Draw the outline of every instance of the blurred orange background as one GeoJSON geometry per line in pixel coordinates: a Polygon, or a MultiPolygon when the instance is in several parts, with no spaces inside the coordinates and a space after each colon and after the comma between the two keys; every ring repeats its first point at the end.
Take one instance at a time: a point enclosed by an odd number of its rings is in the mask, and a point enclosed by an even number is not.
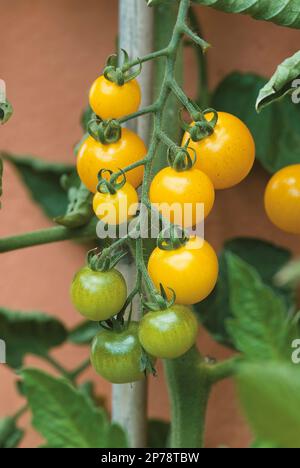
{"type": "MultiPolygon", "coordinates": [[[[78,117],[86,105],[88,88],[93,80],[101,71],[106,57],[114,49],[117,30],[117,0],[54,0],[50,2],[39,0],[1,0],[0,78],[6,80],[9,100],[13,103],[15,112],[13,119],[0,130],[0,148],[19,154],[33,154],[50,161],[74,162],[72,148],[82,135],[78,117]]],[[[71,327],[81,320],[70,305],[68,291],[74,272],[84,263],[85,249],[70,242],[2,254],[0,263],[1,285],[1,305],[15,310],[39,310],[58,316],[71,327]]],[[[300,32],[258,22],[246,17],[223,14],[200,6],[198,11],[205,37],[213,46],[208,55],[210,84],[213,88],[225,75],[234,70],[253,71],[269,76],[280,62],[298,49],[300,32]]],[[[293,249],[296,254],[300,254],[299,239],[280,232],[270,225],[264,213],[262,202],[263,192],[268,176],[262,169],[256,168],[248,179],[236,188],[218,193],[215,208],[206,225],[206,238],[219,250],[225,239],[241,235],[262,237],[293,249]]],[[[213,392],[208,411],[207,447],[226,445],[232,447],[246,447],[251,439],[251,434],[239,411],[233,383],[228,381],[218,385],[213,392]]],[[[12,168],[6,164],[0,226],[0,236],[6,236],[49,226],[51,222],[42,214],[39,207],[32,203],[25,188],[12,168]]],[[[0,417],[12,414],[22,403],[22,399],[16,394],[13,374],[6,366],[0,365],[0,417]]],[[[150,378],[149,413],[151,417],[168,419],[169,407],[162,370],[160,366],[158,378],[150,378]]],[[[63,360],[68,368],[74,367],[88,355],[88,348],[79,349],[68,345],[54,352],[55,357],[63,360]]],[[[204,354],[221,358],[228,356],[229,352],[213,342],[202,329],[199,339],[199,344],[204,354]]],[[[192,54],[187,53],[186,89],[192,94],[197,76],[192,54]]],[[[83,375],[96,381],[98,392],[106,397],[108,408],[110,404],[110,385],[95,375],[91,370],[83,375]]],[[[22,443],[22,447],[35,447],[41,440],[31,428],[22,443]]],[[[47,367],[36,358],[28,358],[26,363],[47,367]]],[[[23,427],[30,427],[30,416],[24,416],[21,421],[23,427]]]]}

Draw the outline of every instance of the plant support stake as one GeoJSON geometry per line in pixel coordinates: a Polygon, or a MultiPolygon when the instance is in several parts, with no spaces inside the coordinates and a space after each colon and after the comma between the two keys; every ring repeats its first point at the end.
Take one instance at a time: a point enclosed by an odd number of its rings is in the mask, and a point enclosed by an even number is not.
{"type": "MultiPolygon", "coordinates": [[[[112,400],[112,420],[122,426],[127,433],[129,438],[129,443],[132,448],[146,447],[147,443],[147,381],[143,381],[132,384],[113,385],[112,400]]],[[[131,59],[144,56],[152,50],[153,46],[153,9],[147,7],[146,3],[139,0],[119,0],[119,35],[120,47],[127,51],[131,59]]],[[[142,107],[146,107],[152,102],[152,63],[148,63],[144,65],[143,72],[139,79],[143,98],[142,107]]],[[[147,144],[150,130],[149,116],[145,116],[137,121],[131,122],[130,127],[137,131],[147,144]]],[[[126,278],[127,284],[131,287],[135,279],[135,266],[124,265],[121,268],[126,278]]],[[[133,317],[137,317],[138,311],[133,309],[133,317]]],[[[134,309],[137,309],[135,301],[133,303],[134,309]]]]}

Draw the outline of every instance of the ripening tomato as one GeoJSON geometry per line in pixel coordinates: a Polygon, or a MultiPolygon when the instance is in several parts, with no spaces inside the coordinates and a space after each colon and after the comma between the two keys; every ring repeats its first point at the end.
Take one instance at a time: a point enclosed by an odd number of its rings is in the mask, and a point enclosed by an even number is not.
{"type": "MultiPolygon", "coordinates": [[[[213,134],[198,142],[190,141],[189,145],[192,157],[193,155],[192,149],[196,150],[197,158],[195,167],[201,170],[208,175],[216,189],[224,189],[232,187],[241,182],[249,173],[253,166],[255,158],[255,143],[250,131],[242,121],[233,115],[223,112],[218,112],[218,121],[213,134]]],[[[183,139],[183,146],[189,140],[190,134],[186,132],[183,139]]],[[[206,116],[208,121],[213,118],[213,113],[206,116]]]]}
{"type": "Polygon", "coordinates": [[[267,214],[272,223],[282,230],[292,234],[300,234],[300,164],[288,166],[278,171],[270,180],[266,188],[264,201],[267,214]]]}
{"type": "Polygon", "coordinates": [[[90,105],[95,114],[102,118],[104,120],[121,118],[125,116],[136,112],[139,108],[141,101],[141,90],[138,82],[135,78],[121,86],[108,80],[102,75],[95,80],[90,90],[89,97],[90,105]]]}
{"type": "Polygon", "coordinates": [[[135,215],[138,208],[138,194],[132,185],[126,182],[124,186],[117,190],[115,194],[98,192],[94,195],[93,202],[93,208],[97,217],[105,223],[112,225],[118,225],[127,222],[135,215]]]}
{"type": "MultiPolygon", "coordinates": [[[[143,141],[138,135],[128,129],[123,128],[120,140],[115,143],[105,145],[95,140],[89,136],[82,144],[79,150],[77,161],[77,169],[80,179],[91,192],[95,193],[98,185],[98,174],[101,169],[108,169],[114,172],[123,169],[145,157],[147,150],[143,141]]],[[[136,188],[141,184],[143,177],[143,167],[141,166],[127,173],[127,181],[136,188]]]]}
{"type": "Polygon", "coordinates": [[[128,327],[122,331],[102,330],[96,335],[92,343],[91,352],[91,362],[96,372],[105,379],[112,383],[120,384],[133,382],[145,378],[144,374],[141,370],[141,363],[143,351],[138,338],[138,324],[132,321],[128,327]]]}
{"type": "Polygon", "coordinates": [[[149,354],[158,358],[167,359],[172,359],[177,358],[186,353],[195,343],[197,335],[198,327],[197,319],[192,311],[189,307],[178,305],[174,305],[165,310],[151,311],[147,313],[142,319],[139,326],[139,339],[143,347],[149,354]]]}
{"type": "Polygon", "coordinates": [[[208,176],[203,172],[193,168],[185,171],[179,172],[169,166],[161,170],[154,178],[151,184],[149,196],[151,203],[155,205],[165,218],[177,225],[187,228],[196,225],[208,216],[213,206],[215,198],[215,194],[213,185],[208,176]]]}
{"type": "Polygon", "coordinates": [[[210,294],[215,286],[218,276],[218,261],[216,253],[209,243],[198,237],[191,237],[185,245],[175,250],[163,250],[158,247],[154,249],[149,259],[148,266],[148,272],[155,286],[159,290],[161,284],[167,292],[171,289],[175,291],[177,304],[190,305],[200,302],[210,294]]]}
{"type": "Polygon", "coordinates": [[[76,309],[87,319],[93,321],[102,321],[107,320],[119,313],[125,303],[127,296],[127,288],[125,280],[122,274],[114,268],[108,271],[101,272],[91,270],[88,265],[80,270],[75,276],[71,286],[71,296],[72,302],[76,309]]]}

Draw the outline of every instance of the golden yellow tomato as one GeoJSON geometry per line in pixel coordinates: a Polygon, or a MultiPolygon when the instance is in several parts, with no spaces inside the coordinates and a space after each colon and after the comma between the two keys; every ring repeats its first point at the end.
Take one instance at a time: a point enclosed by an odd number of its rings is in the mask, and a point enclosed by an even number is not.
{"type": "Polygon", "coordinates": [[[218,261],[216,253],[209,243],[198,237],[192,237],[185,245],[175,250],[163,250],[158,247],[154,249],[149,259],[148,266],[148,272],[155,286],[159,290],[161,283],[169,295],[172,296],[168,288],[174,289],[176,296],[176,304],[191,305],[199,302],[206,298],[212,291],[215,287],[218,276],[218,261]]]}
{"type": "Polygon", "coordinates": [[[208,216],[213,206],[215,198],[215,194],[213,185],[208,176],[203,172],[193,168],[185,171],[179,172],[169,166],[160,171],[154,178],[151,184],[150,191],[150,201],[162,214],[167,219],[176,224],[186,228],[196,225],[208,216]]]}
{"type": "Polygon", "coordinates": [[[110,225],[118,225],[129,221],[136,213],[138,206],[138,194],[132,185],[127,182],[123,187],[117,190],[115,194],[96,192],[93,199],[93,208],[97,217],[104,222],[110,225]]]}
{"type": "Polygon", "coordinates": [[[264,201],[267,214],[272,223],[282,230],[294,234],[300,234],[300,164],[296,164],[285,167],[273,175],[266,188],[264,201]]]}
{"type": "MultiPolygon", "coordinates": [[[[255,143],[251,133],[245,124],[239,119],[233,115],[223,112],[218,112],[218,121],[212,135],[198,142],[190,141],[189,145],[192,158],[194,155],[193,149],[196,151],[197,159],[195,167],[201,170],[208,175],[216,189],[224,189],[229,188],[241,182],[249,173],[254,163],[255,157],[255,143]]],[[[190,133],[186,132],[183,139],[183,147],[190,137],[190,133]]],[[[206,116],[208,121],[213,117],[213,113],[206,116]]]]}
{"type": "MultiPolygon", "coordinates": [[[[129,129],[123,128],[120,140],[115,143],[109,144],[103,144],[89,137],[84,141],[80,147],[77,159],[77,169],[80,179],[91,192],[95,193],[98,183],[98,174],[101,169],[108,169],[115,172],[128,166],[144,158],[147,152],[145,145],[141,138],[129,129]]],[[[143,167],[139,166],[126,174],[128,182],[136,188],[141,184],[143,177],[143,167]]]]}
{"type": "Polygon", "coordinates": [[[138,82],[135,78],[121,86],[108,80],[102,75],[95,80],[90,90],[89,97],[90,105],[95,114],[102,118],[103,120],[112,119],[117,119],[138,111],[141,101],[141,90],[138,82]]]}

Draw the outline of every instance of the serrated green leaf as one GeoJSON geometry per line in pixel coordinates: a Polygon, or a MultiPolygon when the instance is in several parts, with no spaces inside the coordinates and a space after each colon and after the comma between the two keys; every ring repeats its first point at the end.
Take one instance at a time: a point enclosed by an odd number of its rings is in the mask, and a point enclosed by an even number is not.
{"type": "Polygon", "coordinates": [[[73,387],[69,382],[63,379],[57,379],[41,371],[33,369],[25,369],[21,374],[24,380],[25,389],[28,400],[33,416],[32,423],[35,429],[41,433],[45,439],[47,447],[56,448],[123,448],[127,447],[127,443],[125,434],[122,429],[118,426],[109,422],[104,410],[98,409],[94,406],[89,398],[81,392],[73,387]]]}
{"type": "Polygon", "coordinates": [[[280,363],[265,362],[257,364],[245,364],[241,367],[240,372],[237,378],[241,401],[251,426],[257,437],[264,440],[268,440],[277,445],[283,448],[300,448],[300,374],[299,367],[280,363]]]}
{"type": "Polygon", "coordinates": [[[230,251],[253,267],[261,277],[266,285],[270,286],[282,298],[283,298],[288,309],[294,305],[294,290],[286,287],[281,288],[274,285],[274,276],[282,267],[288,263],[292,256],[290,251],[259,239],[251,238],[238,238],[226,242],[219,258],[220,271],[216,288],[208,298],[195,306],[195,309],[198,314],[201,321],[217,341],[230,347],[234,347],[231,338],[228,334],[226,323],[232,316],[232,311],[230,305],[228,270],[227,259],[226,254],[230,251]]]}
{"type": "Polygon", "coordinates": [[[298,0],[250,0],[193,0],[193,2],[202,5],[212,7],[227,13],[231,13],[246,14],[251,16],[256,19],[261,20],[269,21],[279,25],[299,29],[300,27],[300,12],[298,0]]]}
{"type": "Polygon", "coordinates": [[[19,444],[23,437],[24,431],[20,429],[16,426],[16,422],[14,418],[8,417],[0,420],[0,448],[16,448],[19,444]]]}
{"type": "Polygon", "coordinates": [[[267,83],[260,91],[256,103],[256,107],[257,111],[261,111],[260,110],[276,101],[281,99],[287,94],[294,90],[295,90],[295,86],[294,81],[300,77],[300,51],[299,51],[291,57],[288,58],[278,66],[276,71],[272,77],[267,83]]]}
{"type": "Polygon", "coordinates": [[[250,265],[231,253],[227,253],[226,257],[228,269],[229,287],[229,296],[230,308],[234,318],[227,320],[227,328],[236,348],[246,356],[249,360],[258,359],[264,360],[273,359],[280,359],[286,354],[287,344],[289,333],[289,323],[287,319],[287,311],[283,301],[274,292],[270,287],[265,285],[256,271],[250,265]]]}
{"type": "Polygon", "coordinates": [[[0,308],[0,338],[6,342],[6,357],[7,365],[13,368],[18,368],[22,366],[24,357],[28,354],[32,354],[40,356],[44,356],[50,349],[60,345],[67,339],[67,332],[63,324],[55,318],[43,313],[37,312],[32,312],[28,313],[22,312],[17,312],[2,308],[0,308]]]}
{"type": "Polygon", "coordinates": [[[51,163],[29,156],[18,156],[5,152],[1,152],[0,157],[12,164],[17,170],[22,180],[28,189],[34,201],[38,203],[45,213],[51,219],[60,215],[66,211],[68,204],[67,194],[61,185],[60,180],[63,175],[75,172],[75,166],[57,163],[51,163]]]}
{"type": "Polygon", "coordinates": [[[70,176],[63,176],[61,182],[68,195],[68,199],[69,203],[65,214],[54,219],[56,223],[72,229],[86,225],[91,220],[94,215],[92,204],[92,194],[88,190],[81,182],[77,174],[73,174],[70,176]]]}
{"type": "Polygon", "coordinates": [[[90,344],[92,340],[99,331],[99,324],[96,322],[86,321],[77,326],[69,332],[68,340],[74,344],[79,345],[83,345],[90,344]]]}
{"type": "Polygon", "coordinates": [[[294,104],[288,99],[275,103],[267,108],[258,116],[255,107],[256,100],[260,90],[266,83],[265,79],[253,74],[243,74],[236,72],[225,78],[220,84],[214,94],[212,100],[212,106],[218,110],[228,112],[233,114],[240,118],[250,128],[255,140],[257,153],[256,157],[268,172],[273,173],[288,165],[299,163],[300,157],[300,134],[299,129],[300,111],[300,107],[294,104]]]}

